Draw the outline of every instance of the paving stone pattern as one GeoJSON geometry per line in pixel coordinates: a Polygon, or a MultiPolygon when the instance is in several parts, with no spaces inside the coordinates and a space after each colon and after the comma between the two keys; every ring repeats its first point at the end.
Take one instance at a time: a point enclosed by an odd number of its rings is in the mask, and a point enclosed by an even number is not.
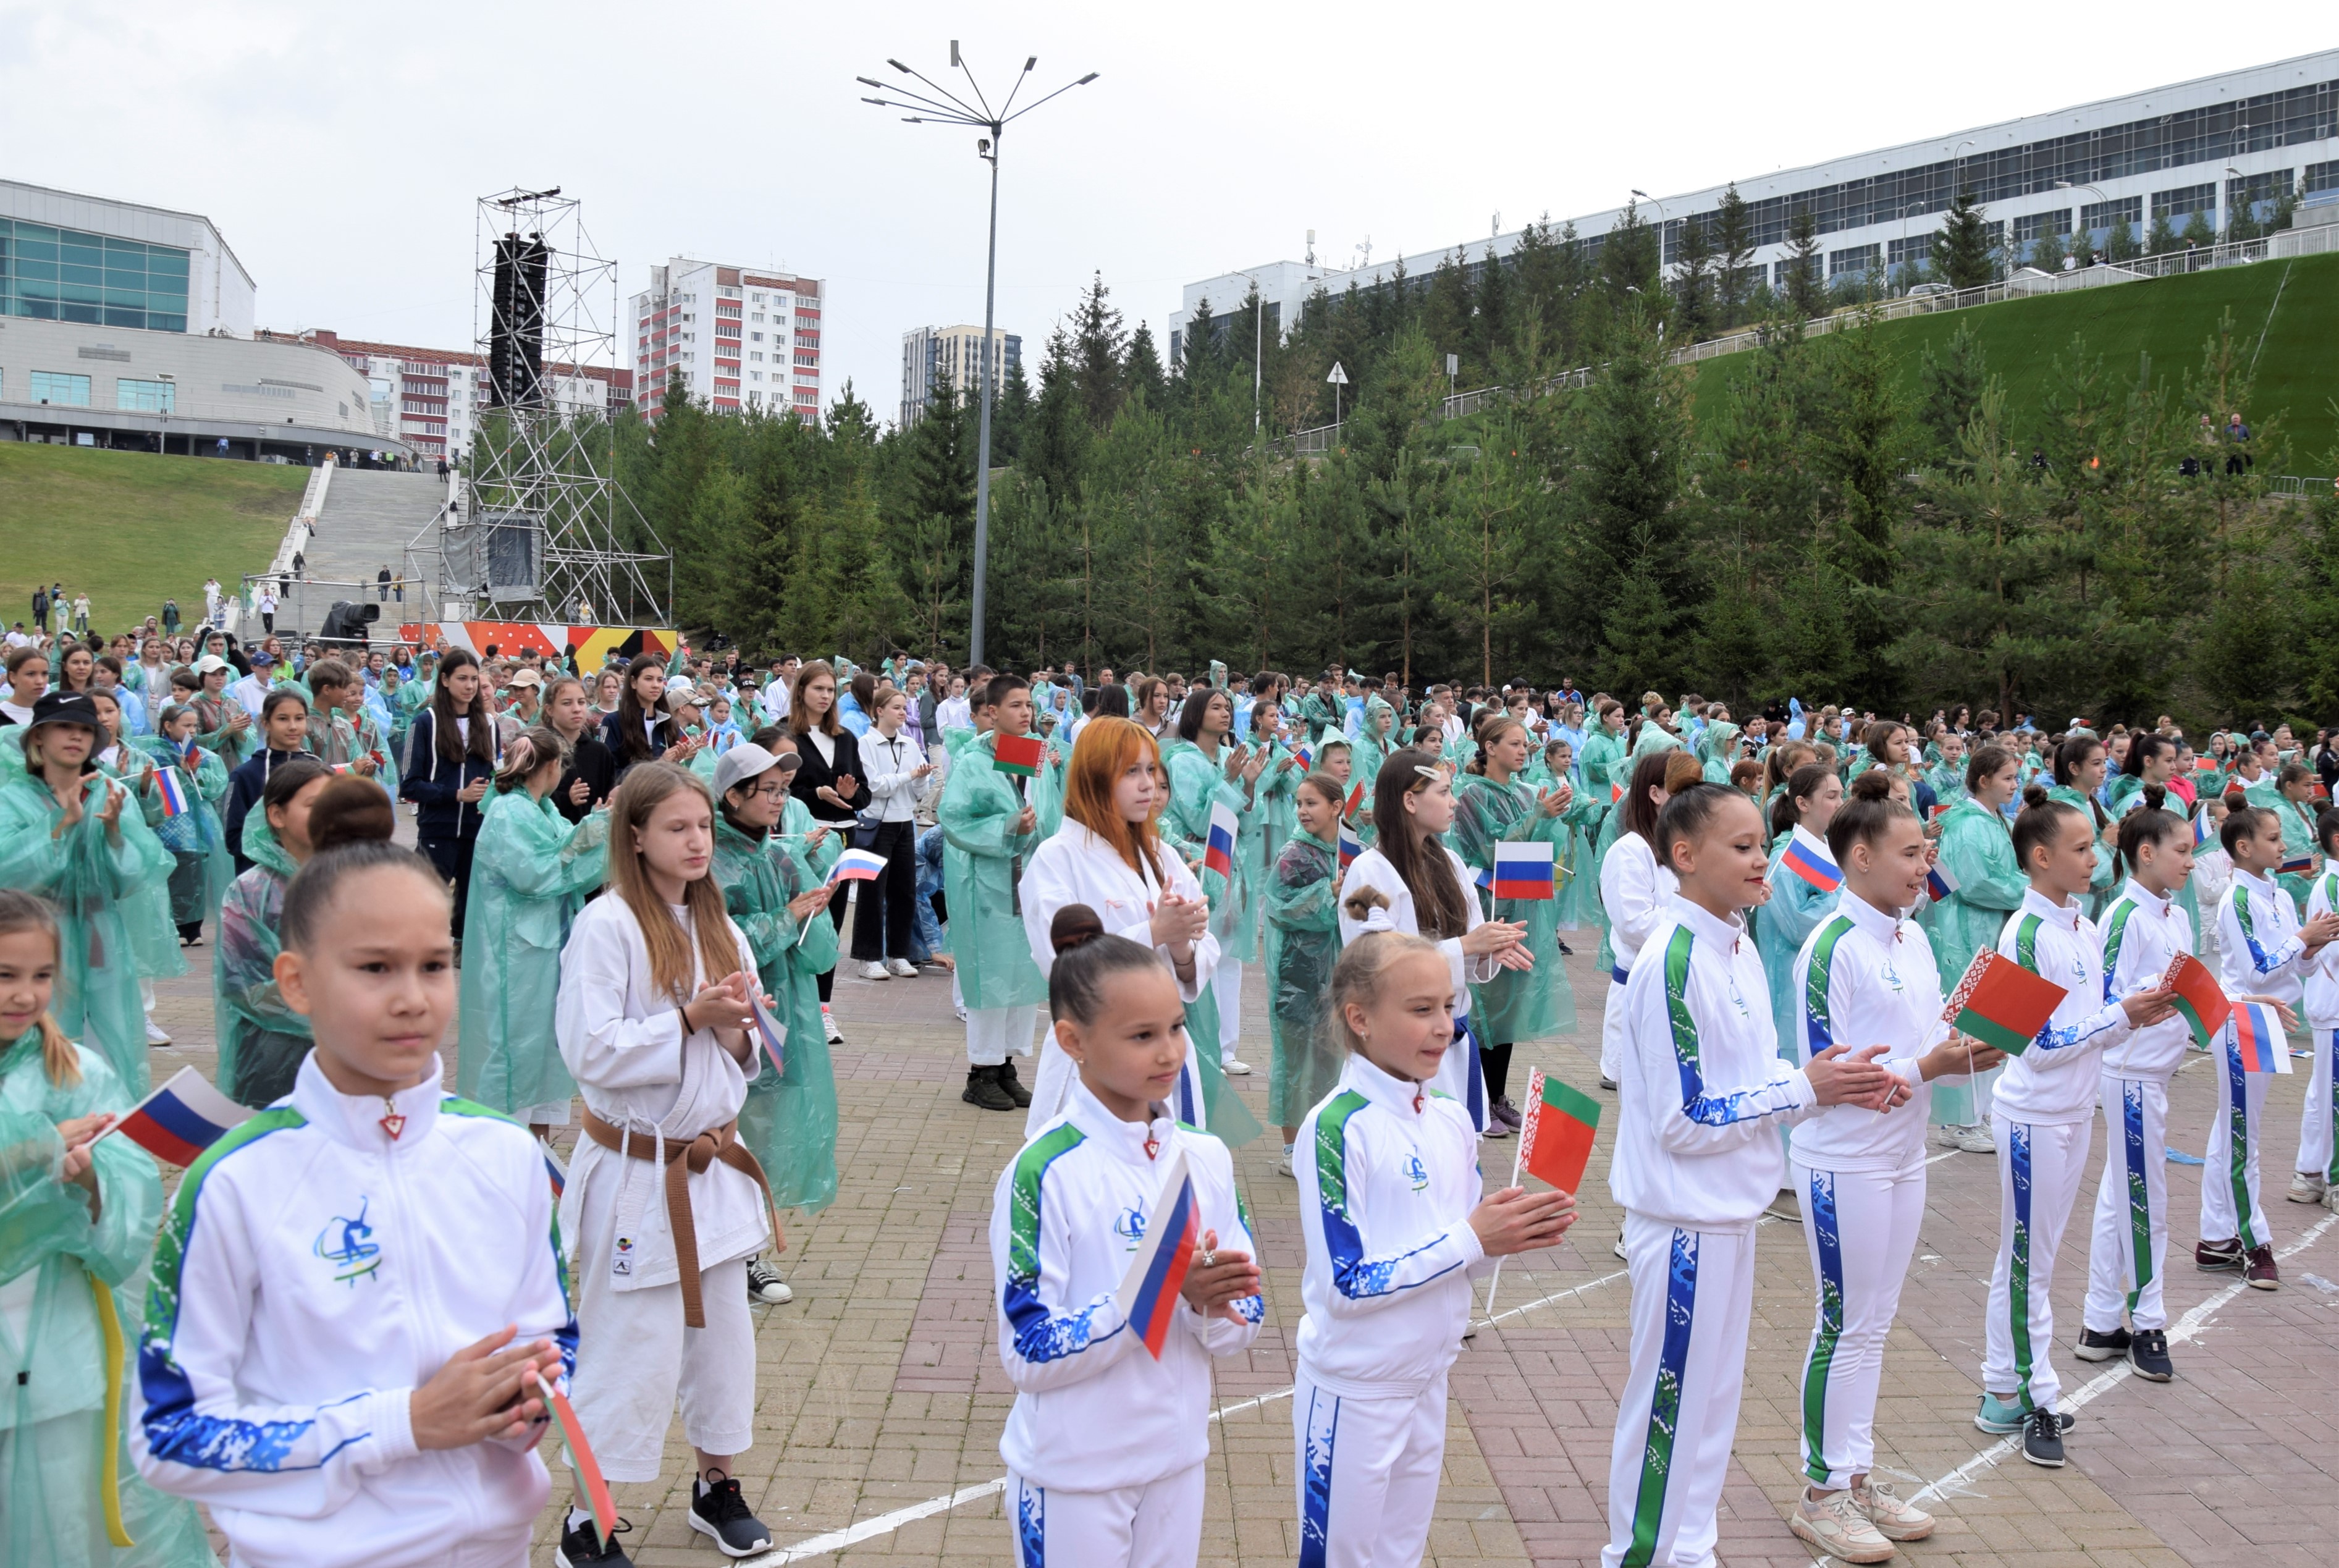
{"type": "MultiPolygon", "coordinates": [[[[2029,1465],[1972,1427],[1987,1277],[1995,1246],[1998,1196],[1990,1158],[1935,1150],[1925,1226],[1891,1341],[1878,1420],[1878,1472],[1907,1495],[1968,1467],[1927,1500],[1941,1527],[1906,1555],[1944,1568],[2176,1568],[2176,1564],[2320,1565],[2339,1532],[2339,1224],[2285,1261],[2282,1292],[2235,1291],[2235,1276],[2199,1274],[2190,1264],[2201,1168],[2170,1165],[2172,1322],[2214,1297],[2229,1297],[2174,1349],[2179,1380],[2155,1386],[2073,1359],[2095,1179],[2087,1180],[2058,1262],[2056,1354],[2068,1395],[2087,1394],[2061,1472],[2029,1465]]],[[[776,1533],[771,1562],[1010,1568],[997,1442],[1012,1395],[998,1362],[986,1230],[992,1183],[1021,1141],[1021,1119],[962,1104],[963,1044],[944,977],[864,983],[847,967],[837,978],[841,1195],[823,1214],[787,1217],[793,1305],[758,1308],[757,1445],[739,1462],[748,1500],[776,1533]],[[967,1490],[979,1494],[833,1550],[796,1556],[789,1548],[967,1490]]],[[[1456,1362],[1445,1476],[1427,1561],[1441,1564],[1588,1563],[1605,1542],[1606,1475],[1615,1402],[1627,1368],[1629,1287],[1610,1250],[1620,1219],[1603,1180],[1593,1180],[1567,1246],[1504,1272],[1495,1313],[1456,1362]]],[[[1296,1195],[1273,1130],[1234,1156],[1258,1223],[1269,1304],[1266,1327],[1249,1355],[1220,1364],[1202,1559],[1214,1564],[1296,1562],[1290,1390],[1302,1256],[1296,1195]]],[[[1773,1220],[1762,1228],[1745,1398],[1722,1512],[1719,1556],[1732,1568],[1810,1568],[1812,1557],[1782,1523],[1798,1488],[1799,1374],[1812,1316],[1812,1282],[1798,1228],[1773,1220]]],[[[723,1561],[685,1524],[690,1459],[676,1425],[661,1483],[616,1488],[635,1561],[650,1568],[723,1561]]],[[[2305,1073],[2273,1083],[2265,1188],[2277,1248],[2296,1247],[2325,1214],[2284,1201],[2305,1073]]],[[[1585,943],[1568,966],[1583,1017],[1579,1034],[1519,1049],[1514,1088],[1536,1063],[1595,1094],[1599,983],[1585,943]]],[[[187,979],[163,982],[158,1014],[178,1042],[155,1053],[158,1074],[212,1060],[208,944],[187,979]]],[[[2175,1080],[2169,1121],[2178,1148],[2201,1153],[2216,1087],[2197,1058],[2175,1080]]],[[[1240,1089],[1263,1121],[1268,1038],[1257,983],[1246,984],[1242,1054],[1262,1070],[1240,1089]]],[[[555,1455],[555,1503],[541,1528],[534,1562],[548,1565],[567,1479],[555,1455]]],[[[1489,1174],[1507,1168],[1514,1142],[1485,1145],[1489,1174]]]]}

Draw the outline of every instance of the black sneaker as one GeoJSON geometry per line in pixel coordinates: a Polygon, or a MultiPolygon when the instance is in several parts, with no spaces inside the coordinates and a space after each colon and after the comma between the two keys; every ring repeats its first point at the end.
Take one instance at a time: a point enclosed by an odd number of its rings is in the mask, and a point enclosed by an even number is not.
{"type": "Polygon", "coordinates": [[[767,1527],[754,1516],[745,1503],[737,1479],[711,1470],[706,1474],[721,1477],[710,1484],[702,1478],[694,1484],[694,1495],[686,1520],[690,1529],[710,1536],[724,1553],[733,1557],[744,1557],[769,1548],[771,1540],[767,1527]]]}
{"type": "Polygon", "coordinates": [[[999,1083],[1019,1109],[1028,1108],[1032,1102],[1031,1093],[1021,1083],[1014,1061],[1012,1058],[997,1069],[999,1083]]]}
{"type": "Polygon", "coordinates": [[[2066,1464],[2062,1434],[2067,1425],[2054,1411],[2035,1407],[2025,1419],[2022,1438],[2024,1457],[2030,1463],[2045,1467],[2061,1467],[2066,1464]]]}
{"type": "Polygon", "coordinates": [[[1016,1102],[1000,1080],[1001,1068],[994,1066],[971,1066],[962,1100],[987,1110],[1010,1111],[1017,1109],[1016,1102]]]}
{"type": "Polygon", "coordinates": [[[2128,1359],[2137,1376],[2151,1381],[2166,1382],[2173,1380],[2173,1364],[2168,1354],[2166,1334],[2159,1328],[2136,1331],[2128,1348],[2128,1359]]]}
{"type": "Polygon", "coordinates": [[[2102,1362],[2118,1359],[2127,1355],[2131,1347],[2131,1335],[2125,1327],[2117,1327],[2109,1331],[2083,1329],[2075,1352],[2079,1359],[2091,1362],[2102,1362]]]}
{"type": "Polygon", "coordinates": [[[1564,940],[1558,942],[1558,951],[1564,956],[1574,956],[1574,951],[1564,940]]]}
{"type": "Polygon", "coordinates": [[[601,1540],[595,1525],[589,1519],[575,1526],[564,1525],[554,1560],[558,1568],[630,1568],[630,1560],[613,1537],[631,1531],[630,1523],[620,1518],[613,1529],[611,1540],[601,1540]]]}

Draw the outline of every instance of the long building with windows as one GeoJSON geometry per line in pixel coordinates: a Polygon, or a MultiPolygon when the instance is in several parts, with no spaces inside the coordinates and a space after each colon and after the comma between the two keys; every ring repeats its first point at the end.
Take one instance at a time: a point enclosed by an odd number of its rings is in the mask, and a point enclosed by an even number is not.
{"type": "MultiPolygon", "coordinates": [[[[2045,238],[2086,235],[2099,249],[2121,221],[2141,241],[2156,223],[2224,235],[2241,213],[2263,221],[2282,200],[2339,192],[2339,48],[1842,157],[1826,163],[1735,179],[1751,222],[1759,274],[1777,286],[1787,278],[1790,230],[1801,213],[1811,214],[1829,279],[1884,278],[1905,266],[1921,274],[1943,214],[1959,191],[1971,191],[2010,261],[2024,261],[2045,238]]],[[[1400,275],[1422,283],[1458,249],[1474,272],[1516,248],[1517,230],[1348,271],[1291,260],[1274,261],[1189,283],[1169,325],[1173,364],[1205,303],[1219,332],[1257,285],[1271,327],[1289,329],[1316,291],[1389,286],[1400,275]]],[[[1676,262],[1689,224],[1711,230],[1731,181],[1633,204],[1640,219],[1663,228],[1664,262],[1676,262]]],[[[1622,206],[1573,218],[1577,242],[1594,253],[1628,210],[1622,206]]]]}
{"type": "Polygon", "coordinates": [[[646,417],[656,418],[671,380],[679,375],[692,398],[722,413],[791,411],[802,420],[818,419],[821,408],[821,337],[825,289],[818,280],[675,257],[667,264],[650,268],[650,289],[633,297],[628,317],[638,402],[646,417]]]}

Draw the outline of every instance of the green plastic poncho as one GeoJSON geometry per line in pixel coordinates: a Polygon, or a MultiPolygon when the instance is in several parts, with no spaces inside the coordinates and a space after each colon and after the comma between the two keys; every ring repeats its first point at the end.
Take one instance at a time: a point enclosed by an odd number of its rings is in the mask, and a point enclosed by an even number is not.
{"type": "Polygon", "coordinates": [[[1265,887],[1268,1008],[1273,1047],[1268,1090],[1268,1122],[1278,1127],[1297,1127],[1312,1108],[1334,1090],[1344,1069],[1346,1052],[1322,1027],[1332,970],[1340,951],[1337,910],[1339,879],[1336,846],[1301,832],[1291,837],[1278,858],[1265,887]]]}
{"type": "Polygon", "coordinates": [[[133,1100],[100,1052],[77,1050],[79,1081],[55,1085],[44,1069],[40,1031],[34,1029],[0,1051],[0,1562],[44,1568],[187,1568],[215,1563],[194,1505],[154,1491],[138,1475],[126,1442],[126,1420],[136,1419],[135,1347],[142,1332],[146,1268],[163,1199],[153,1159],[125,1138],[104,1138],[92,1150],[101,1201],[94,1218],[86,1188],[62,1179],[58,1122],[101,1112],[123,1113],[133,1100]],[[109,1461],[120,1522],[134,1547],[111,1546],[105,1513],[109,1461]],[[119,1328],[118,1353],[108,1350],[107,1319],[119,1328]]]}
{"type": "MultiPolygon", "coordinates": [[[[1367,699],[1359,733],[1351,745],[1351,790],[1361,784],[1363,793],[1358,810],[1361,814],[1371,813],[1378,772],[1387,756],[1396,748],[1390,735],[1397,718],[1394,708],[1376,692],[1367,699]]],[[[1376,831],[1369,821],[1351,823],[1351,829],[1364,847],[1371,848],[1376,841],[1376,831]]]]}
{"type": "Polygon", "coordinates": [[[215,912],[234,873],[218,807],[229,786],[228,770],[217,754],[197,750],[198,763],[190,770],[184,753],[162,735],[136,737],[134,743],[157,769],[172,769],[190,803],[190,810],[153,823],[157,839],[173,856],[174,863],[167,883],[173,921],[190,925],[202,922],[215,912]]]}
{"type": "Polygon", "coordinates": [[[466,931],[501,933],[502,940],[473,942],[460,973],[459,1090],[463,1096],[527,1123],[563,1122],[576,1087],[560,1057],[553,1025],[563,949],[575,916],[607,872],[608,815],[597,810],[572,825],[551,803],[520,789],[496,793],[487,800],[475,848],[465,919],[466,931]]]}
{"type": "Polygon", "coordinates": [[[1214,761],[1194,743],[1175,738],[1162,745],[1160,755],[1170,780],[1170,800],[1160,826],[1164,836],[1189,864],[1199,864],[1204,858],[1213,805],[1224,804],[1238,815],[1239,828],[1231,878],[1206,866],[1196,873],[1210,905],[1209,929],[1218,939],[1222,957],[1250,964],[1258,959],[1252,841],[1265,830],[1254,792],[1227,779],[1223,759],[1230,754],[1222,748],[1219,761],[1214,761]]]}
{"type": "Polygon", "coordinates": [[[1954,764],[1945,760],[1925,770],[1921,777],[1933,793],[1937,805],[1950,806],[1969,798],[1964,781],[1964,764],[1962,759],[1954,764]]]}
{"type": "MultiPolygon", "coordinates": [[[[2284,860],[2288,861],[2304,857],[2319,860],[2320,851],[2313,823],[2313,808],[2310,803],[2296,803],[2285,798],[2270,774],[2244,793],[2249,804],[2273,812],[2280,825],[2284,860]]],[[[2313,874],[2278,873],[2275,880],[2291,895],[2302,921],[2313,882],[2313,874]]]]}
{"type": "Polygon", "coordinates": [[[717,815],[713,872],[724,891],[727,911],[747,937],[762,989],[775,1001],[778,1019],[785,1027],[785,1073],[775,1075],[768,1061],[749,1086],[740,1119],[742,1137],[762,1164],[776,1205],[817,1211],[834,1200],[839,1184],[835,1156],[839,1117],[833,1061],[820,1012],[817,976],[835,967],[839,933],[824,907],[800,927],[785,907],[791,899],[822,884],[800,853],[779,839],[754,840],[717,815]]]}
{"type": "Polygon", "coordinates": [[[268,827],[265,812],[255,810],[245,818],[242,849],[254,864],[232,882],[222,902],[213,962],[218,1089],[240,1103],[258,1109],[291,1093],[300,1065],[314,1042],[308,1018],[285,1005],[271,968],[281,948],[279,931],[285,892],[299,865],[268,827]]]}
{"type": "MultiPolygon", "coordinates": [[[[166,861],[163,876],[143,881],[123,900],[122,913],[140,977],[144,981],[184,975],[187,964],[177,939],[169,880],[176,869],[175,856],[166,861]]],[[[162,791],[150,776],[149,757],[135,745],[121,744],[99,754],[97,769],[130,793],[123,814],[138,816],[153,833],[165,819],[162,791]]],[[[0,735],[0,754],[8,758],[5,768],[22,767],[22,731],[13,728],[0,735]]]]}
{"type": "Polygon", "coordinates": [[[230,773],[258,748],[259,728],[238,700],[222,694],[219,697],[199,693],[192,703],[198,717],[197,743],[202,750],[219,754],[230,773]],[[245,720],[241,728],[232,728],[232,720],[240,715],[245,720]]]}
{"type": "MultiPolygon", "coordinates": [[[[1945,814],[1938,859],[1959,885],[1947,899],[1929,905],[1919,918],[1935,954],[1943,993],[1953,991],[1978,952],[1995,948],[2010,912],[2019,907],[2028,887],[2012,844],[2009,824],[2000,813],[1968,796],[1945,814]]],[[[1942,1079],[1933,1085],[1929,1119],[1936,1126],[1970,1126],[1977,1122],[1978,1100],[1972,1079],[1942,1079]]]]}
{"type": "Polygon", "coordinates": [[[969,940],[952,942],[961,994],[967,1008],[983,1010],[1035,1004],[1047,999],[1047,983],[1033,961],[1021,916],[1017,886],[1021,866],[1041,842],[1041,834],[1014,832],[1026,801],[1015,785],[1034,783],[995,769],[993,735],[985,733],[955,751],[937,816],[944,835],[944,883],[953,930],[969,940]]]}
{"type": "Polygon", "coordinates": [[[1643,724],[1631,749],[1631,759],[1636,763],[1640,757],[1658,752],[1682,748],[1682,741],[1652,718],[1643,724]]]}
{"type": "Polygon", "coordinates": [[[1703,764],[1705,782],[1727,785],[1731,783],[1731,770],[1736,759],[1733,754],[1741,729],[1736,724],[1724,720],[1708,721],[1699,733],[1696,751],[1703,764]]]}
{"type": "MultiPolygon", "coordinates": [[[[63,949],[52,1012],[61,1028],[101,1053],[133,1101],[152,1087],[141,984],[143,933],[134,927],[153,918],[152,892],[166,893],[173,860],[147,826],[134,803],[125,800],[113,835],[96,819],[104,799],[96,778],[84,778],[83,820],[59,835],[63,811],[45,782],[19,771],[0,782],[0,886],[39,893],[58,910],[63,949]]],[[[106,779],[104,788],[123,787],[106,779]]]]}
{"type": "MultiPolygon", "coordinates": [[[[1470,1018],[1474,1031],[1486,1046],[1515,1044],[1574,1030],[1576,1009],[1558,947],[1556,886],[1554,898],[1537,900],[1495,899],[1484,889],[1475,890],[1492,919],[1525,923],[1533,968],[1525,971],[1501,970],[1493,981],[1471,986],[1470,1018]]],[[[1570,836],[1564,815],[1543,812],[1544,793],[1518,780],[1500,783],[1484,775],[1464,775],[1469,781],[1457,801],[1453,833],[1455,851],[1474,869],[1492,871],[1497,843],[1546,843],[1556,848],[1570,836]]]]}

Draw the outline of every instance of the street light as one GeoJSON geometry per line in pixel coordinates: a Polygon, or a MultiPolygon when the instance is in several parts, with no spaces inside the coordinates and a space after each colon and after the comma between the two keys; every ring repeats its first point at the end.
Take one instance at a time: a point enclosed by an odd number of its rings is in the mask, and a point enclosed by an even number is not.
{"type": "MultiPolygon", "coordinates": [[[[2060,190],[2084,191],[2095,194],[2099,208],[2109,207],[2109,199],[2097,186],[2084,182],[2077,182],[2067,180],[2057,180],[2054,188],[2060,190]]],[[[2083,225],[2088,236],[2088,247],[2092,252],[2095,248],[2092,225],[2083,225]]],[[[2084,217],[2084,209],[2079,216],[2084,217]]]]}
{"type": "Polygon", "coordinates": [[[970,665],[982,663],[983,654],[992,423],[995,375],[994,317],[1000,149],[1005,126],[1064,93],[1099,79],[1094,71],[1018,109],[1013,106],[1038,59],[1029,56],[1002,103],[994,111],[962,57],[957,40],[950,41],[951,67],[966,75],[972,104],[895,58],[886,64],[922,84],[923,92],[862,77],[855,80],[883,95],[862,100],[880,107],[912,110],[903,122],[974,127],[989,133],[976,141],[977,155],[992,166],[982,367],[979,423],[979,457],[971,612],[970,665]]]}
{"type": "Polygon", "coordinates": [[[1238,271],[1227,275],[1242,277],[1251,282],[1255,307],[1254,391],[1254,441],[1260,437],[1262,423],[1263,322],[1265,303],[1263,287],[1254,274],[1238,271]]]}

